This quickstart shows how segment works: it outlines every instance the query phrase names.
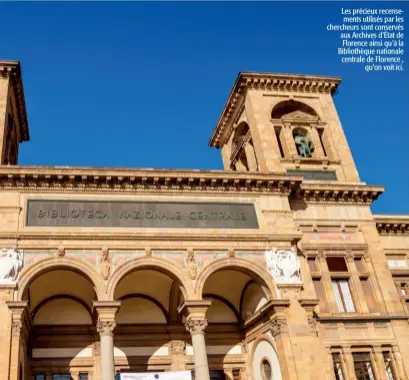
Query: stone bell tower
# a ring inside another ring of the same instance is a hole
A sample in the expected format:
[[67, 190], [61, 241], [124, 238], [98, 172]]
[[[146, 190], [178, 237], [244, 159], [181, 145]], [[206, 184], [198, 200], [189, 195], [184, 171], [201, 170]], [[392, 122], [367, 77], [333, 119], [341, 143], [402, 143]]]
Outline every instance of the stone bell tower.
[[332, 96], [341, 82], [340, 78], [332, 77], [263, 73], [240, 73], [230, 94], [209, 144], [222, 150], [224, 170], [297, 174], [304, 175], [305, 180], [320, 180], [356, 183], [360, 182], [359, 176], [333, 101]]
[[24, 95], [21, 72], [20, 63], [16, 61], [0, 61], [0, 165], [17, 165], [18, 159], [19, 144], [29, 140], [29, 134]]

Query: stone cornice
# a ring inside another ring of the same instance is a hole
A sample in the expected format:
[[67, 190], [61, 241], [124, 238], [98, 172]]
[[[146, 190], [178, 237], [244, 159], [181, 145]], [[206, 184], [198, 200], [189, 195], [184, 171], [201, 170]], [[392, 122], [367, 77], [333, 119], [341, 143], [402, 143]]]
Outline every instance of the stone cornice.
[[299, 186], [302, 180], [301, 176], [278, 175], [273, 173], [266, 174], [258, 173], [245, 173], [222, 171], [202, 171], [147, 169], [121, 169], [99, 168], [23, 166], [0, 166], [0, 190], [15, 189], [58, 192], [62, 191], [101, 192], [189, 192], [212, 193], [274, 193], [289, 194]]
[[374, 314], [370, 315], [361, 315], [357, 314], [353, 315], [340, 314], [336, 315], [319, 315], [318, 320], [322, 322], [342, 322], [355, 321], [370, 322], [381, 321], [402, 320], [406, 320], [409, 318], [405, 314], [401, 313], [394, 314], [388, 314], [378, 315]]
[[209, 145], [219, 148], [223, 145], [225, 139], [233, 125], [233, 122], [244, 101], [244, 97], [248, 89], [282, 91], [287, 91], [307, 93], [333, 93], [342, 80], [337, 77], [286, 74], [272, 73], [256, 73], [240, 72], [237, 78], [225, 105], [216, 127], [210, 140]]
[[[114, 234], [112, 232], [80, 232], [69, 232], [53, 233], [36, 231], [32, 232], [9, 233], [0, 232], [0, 239], [9, 240], [29, 241], [33, 240], [58, 241], [64, 240], [77, 241], [98, 241], [102, 240], [107, 241], [195, 241], [215, 242], [213, 241], [249, 242], [276, 242], [280, 241], [285, 242], [293, 241], [301, 239], [302, 234], [282, 234], [250, 233], [230, 233], [217, 234], [213, 233], [198, 234], [190, 232], [189, 233], [177, 232], [146, 233], [136, 232], [123, 233], [117, 232]], [[23, 250], [24, 245], [21, 245]]]
[[322, 242], [310, 243], [312, 242], [304, 243], [300, 243], [300, 246], [303, 252], [307, 254], [312, 254], [316, 252], [324, 252], [328, 251], [328, 256], [334, 255], [338, 255], [338, 251], [346, 252], [344, 251], [366, 252], [368, 249], [368, 243], [360, 243], [344, 241], [339, 241], [337, 242]]
[[30, 139], [28, 125], [24, 92], [22, 78], [21, 67], [19, 61], [6, 61], [0, 60], [0, 77], [9, 77], [11, 80], [11, 84], [15, 93], [16, 97], [16, 102], [20, 128], [21, 126], [20, 135], [21, 140], [18, 142], [27, 141]]
[[12, 166], [0, 166], [0, 191], [15, 190], [32, 190], [36, 192], [44, 192], [119, 193], [137, 193], [141, 192], [156, 193], [174, 193], [227, 194], [275, 194], [292, 195], [293, 199], [305, 201], [311, 203], [331, 203], [370, 204], [383, 193], [384, 188], [380, 186], [369, 186], [365, 184], [331, 183], [314, 182], [302, 183], [304, 177], [297, 175], [283, 175], [272, 173], [257, 173], [224, 171], [148, 169], [136, 169], [77, 167]]
[[384, 235], [409, 235], [409, 215], [373, 215], [376, 222], [376, 226], [379, 234]]
[[293, 195], [293, 199], [298, 200], [303, 200], [309, 203], [333, 203], [338, 204], [342, 203], [353, 204], [362, 204], [369, 205], [379, 197], [384, 192], [384, 187], [380, 186], [369, 186], [365, 184], [331, 183], [314, 183], [310, 182], [308, 183], [302, 183]]

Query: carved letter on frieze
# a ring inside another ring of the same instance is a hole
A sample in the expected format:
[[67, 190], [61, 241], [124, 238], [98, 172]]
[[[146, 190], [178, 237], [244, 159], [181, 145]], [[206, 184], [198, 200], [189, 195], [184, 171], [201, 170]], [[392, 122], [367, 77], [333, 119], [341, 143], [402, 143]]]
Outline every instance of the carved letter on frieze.
[[271, 332], [274, 338], [275, 337], [284, 332], [288, 332], [288, 328], [287, 323], [284, 319], [276, 319], [272, 321], [271, 328]]
[[196, 320], [190, 319], [185, 323], [186, 329], [191, 335], [198, 334], [204, 334], [204, 331], [208, 324], [207, 320], [206, 319]]
[[114, 321], [100, 321], [100, 319], [97, 323], [97, 330], [100, 334], [101, 336], [106, 335], [112, 335], [114, 330], [116, 326], [116, 322]]
[[23, 266], [23, 251], [19, 251], [15, 245], [12, 249], [7, 249], [3, 248], [0, 252], [0, 283], [13, 283], [16, 281], [19, 274]]
[[180, 354], [184, 355], [185, 353], [185, 342], [181, 341], [171, 341], [170, 344], [170, 353], [173, 354]]
[[277, 284], [301, 283], [300, 264], [298, 259], [297, 254], [295, 249], [289, 250], [279, 250], [275, 249], [269, 251], [265, 251], [265, 261], [267, 268], [270, 272], [275, 280]]

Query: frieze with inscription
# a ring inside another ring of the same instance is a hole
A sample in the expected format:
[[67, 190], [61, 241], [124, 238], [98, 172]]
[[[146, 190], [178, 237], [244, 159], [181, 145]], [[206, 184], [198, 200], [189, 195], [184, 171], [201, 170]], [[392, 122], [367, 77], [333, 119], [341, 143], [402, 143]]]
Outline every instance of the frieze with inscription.
[[29, 199], [27, 203], [26, 226], [45, 227], [58, 227], [62, 226], [73, 227], [118, 227], [151, 228], [203, 228], [226, 229], [255, 229], [259, 228], [254, 204], [243, 203], [155, 202], [98, 201], [50, 200], [43, 200]]

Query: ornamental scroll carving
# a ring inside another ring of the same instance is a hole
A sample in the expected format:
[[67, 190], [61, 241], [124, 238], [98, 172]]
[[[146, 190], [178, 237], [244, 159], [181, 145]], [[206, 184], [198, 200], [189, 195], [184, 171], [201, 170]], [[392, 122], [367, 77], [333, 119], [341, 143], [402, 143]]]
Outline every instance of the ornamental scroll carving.
[[287, 323], [285, 319], [279, 319], [277, 318], [273, 320], [271, 324], [271, 332], [273, 336], [274, 337], [275, 337], [280, 334], [286, 332], [288, 332], [288, 327]]
[[116, 326], [116, 322], [114, 321], [103, 321], [99, 320], [97, 323], [97, 330], [100, 334], [101, 335], [112, 335], [114, 330]]
[[186, 329], [191, 335], [198, 334], [204, 334], [204, 331], [208, 324], [207, 320], [206, 319], [196, 320], [190, 319], [185, 323]]
[[10, 249], [3, 248], [0, 252], [0, 283], [13, 283], [16, 281], [19, 274], [23, 266], [23, 251], [18, 250], [16, 245], [12, 247], [14, 248]]
[[267, 268], [275, 279], [276, 283], [282, 283], [286, 284], [291, 283], [301, 283], [300, 264], [298, 259], [296, 250], [294, 248], [290, 250], [278, 250], [274, 248], [274, 249], [265, 252], [265, 261]]
[[172, 354], [179, 354], [184, 355], [185, 353], [185, 349], [186, 347], [185, 342], [181, 341], [171, 341], [169, 347], [171, 355]]

